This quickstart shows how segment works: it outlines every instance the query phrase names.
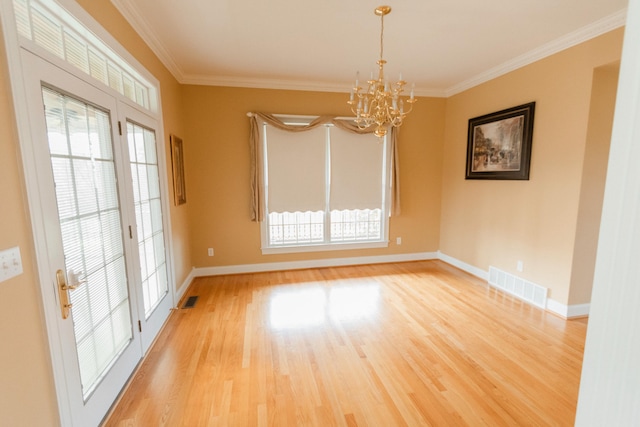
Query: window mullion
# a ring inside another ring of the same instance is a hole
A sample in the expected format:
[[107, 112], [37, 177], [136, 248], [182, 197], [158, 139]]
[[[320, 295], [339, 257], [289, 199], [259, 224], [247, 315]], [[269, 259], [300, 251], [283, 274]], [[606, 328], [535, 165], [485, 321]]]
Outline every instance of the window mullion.
[[325, 198], [324, 221], [324, 243], [331, 243], [331, 219], [330, 205], [331, 173], [331, 167], [330, 132], [331, 126], [325, 126], [326, 131], [325, 148]]

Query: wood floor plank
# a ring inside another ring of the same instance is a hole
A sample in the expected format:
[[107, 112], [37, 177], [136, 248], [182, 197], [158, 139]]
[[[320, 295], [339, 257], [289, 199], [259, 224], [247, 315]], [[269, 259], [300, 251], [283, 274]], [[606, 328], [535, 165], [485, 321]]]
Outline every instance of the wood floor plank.
[[414, 262], [195, 278], [186, 296], [200, 296], [195, 307], [175, 311], [104, 425], [109, 426], [418, 426], [455, 426], [573, 425], [587, 324], [586, 319], [566, 321], [489, 287], [484, 282], [440, 261]]

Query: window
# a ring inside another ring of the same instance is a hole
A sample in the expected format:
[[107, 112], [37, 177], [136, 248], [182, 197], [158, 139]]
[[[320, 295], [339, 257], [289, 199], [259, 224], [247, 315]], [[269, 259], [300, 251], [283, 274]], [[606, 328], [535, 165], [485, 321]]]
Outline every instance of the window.
[[[325, 124], [310, 130], [298, 132], [285, 131], [264, 123], [261, 127], [264, 158], [265, 219], [262, 223], [262, 243], [263, 253], [345, 249], [386, 246], [388, 233], [387, 208], [389, 154], [387, 140], [378, 138], [371, 134], [354, 134], [330, 124]], [[298, 117], [284, 119], [287, 124], [307, 125], [310, 120], [303, 121]]]
[[135, 68], [122, 59], [118, 53], [84, 27], [82, 23], [54, 1], [21, 0], [13, 0], [16, 25], [19, 34], [26, 40], [26, 44], [34, 44], [43, 50], [65, 61], [76, 69], [107, 86], [144, 109], [154, 112], [158, 110], [157, 90], [154, 84], [150, 82]]
[[147, 319], [168, 292], [168, 285], [165, 242], [162, 215], [162, 206], [158, 160], [156, 146], [156, 136], [153, 129], [149, 129], [138, 124], [127, 121], [127, 134], [137, 228], [138, 246], [145, 315]]

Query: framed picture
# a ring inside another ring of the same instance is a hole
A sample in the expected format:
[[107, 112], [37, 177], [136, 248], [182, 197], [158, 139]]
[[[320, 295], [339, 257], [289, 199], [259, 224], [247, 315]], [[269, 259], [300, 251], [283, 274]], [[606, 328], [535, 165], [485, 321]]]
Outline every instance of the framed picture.
[[526, 104], [478, 117], [469, 120], [466, 171], [465, 179], [514, 180], [528, 180], [529, 176], [535, 105], [535, 102]]
[[181, 138], [171, 134], [170, 138], [171, 152], [172, 166], [174, 193], [174, 201], [175, 205], [180, 205], [186, 203], [186, 193], [184, 171], [183, 143]]

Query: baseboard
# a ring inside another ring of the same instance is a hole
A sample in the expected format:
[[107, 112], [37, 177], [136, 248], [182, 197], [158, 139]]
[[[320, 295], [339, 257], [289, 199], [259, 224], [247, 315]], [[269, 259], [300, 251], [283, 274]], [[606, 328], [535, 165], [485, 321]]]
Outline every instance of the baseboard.
[[439, 259], [458, 268], [483, 280], [488, 281], [489, 273], [479, 268], [463, 262], [457, 259], [452, 257], [445, 254], [438, 250], [437, 254]]
[[547, 305], [546, 309], [551, 312], [563, 318], [567, 319], [585, 317], [589, 316], [590, 307], [589, 303], [585, 304], [567, 305], [558, 302], [554, 300], [549, 298], [547, 301]]
[[588, 317], [590, 310], [590, 303], [583, 304], [568, 305], [567, 315], [566, 317], [570, 319], [571, 318]]
[[[534, 304], [563, 318], [568, 319], [589, 316], [590, 304], [565, 305], [545, 296], [546, 300], [546, 305], [539, 302]], [[489, 282], [489, 272], [471, 265], [438, 251], [438, 259], [439, 259], [460, 269], [466, 272]], [[503, 291], [512, 294], [505, 289], [497, 288]]]
[[416, 261], [437, 259], [438, 255], [434, 252], [425, 252], [421, 253], [416, 253], [392, 255], [357, 257], [337, 258], [282, 262], [250, 264], [223, 266], [194, 268], [193, 273], [194, 277], [213, 276], [231, 274], [252, 273], [272, 271], [280, 271], [313, 268], [345, 266], [371, 264], [402, 262]]
[[175, 298], [175, 305], [177, 306], [186, 292], [192, 280], [196, 277], [195, 273], [196, 269], [192, 267], [192, 269], [187, 276], [178, 289], [176, 289]]

